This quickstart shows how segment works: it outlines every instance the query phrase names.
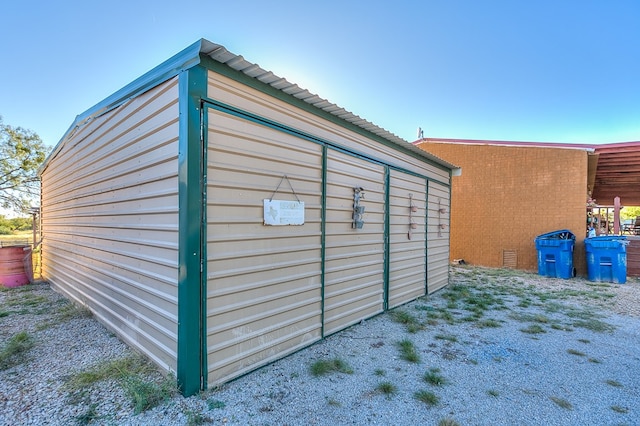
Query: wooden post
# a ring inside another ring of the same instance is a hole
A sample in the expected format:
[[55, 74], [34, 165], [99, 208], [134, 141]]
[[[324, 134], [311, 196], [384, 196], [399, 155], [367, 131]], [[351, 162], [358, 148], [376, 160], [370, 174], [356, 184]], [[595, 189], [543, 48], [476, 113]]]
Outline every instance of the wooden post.
[[620, 197], [615, 197], [614, 200], [614, 234], [616, 235], [620, 235], [620, 211], [621, 207], [620, 202]]

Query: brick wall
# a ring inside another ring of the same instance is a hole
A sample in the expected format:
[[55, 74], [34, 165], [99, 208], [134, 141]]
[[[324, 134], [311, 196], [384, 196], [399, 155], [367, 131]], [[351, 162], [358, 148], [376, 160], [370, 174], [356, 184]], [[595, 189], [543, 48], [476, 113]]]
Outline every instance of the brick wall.
[[586, 230], [587, 152], [583, 150], [560, 148], [487, 145], [433, 142], [427, 141], [417, 146], [462, 168], [462, 176], [453, 177], [451, 217], [451, 259], [462, 259], [471, 264], [493, 267], [514, 266], [519, 269], [537, 271], [537, 252], [533, 241], [538, 235], [560, 229], [567, 229], [576, 235], [574, 263], [579, 275], [586, 275], [586, 263], [583, 242]]

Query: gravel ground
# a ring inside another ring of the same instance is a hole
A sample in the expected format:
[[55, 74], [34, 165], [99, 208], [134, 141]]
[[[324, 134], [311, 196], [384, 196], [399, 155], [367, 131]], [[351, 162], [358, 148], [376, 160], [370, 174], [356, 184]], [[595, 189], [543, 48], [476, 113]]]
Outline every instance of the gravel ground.
[[[557, 280], [522, 272], [452, 266], [451, 285], [444, 290], [368, 320], [225, 385], [186, 399], [176, 394], [154, 408], [137, 414], [118, 377], [72, 391], [67, 384], [73, 375], [106, 362], [132, 356], [133, 351], [84, 311], [76, 309], [44, 283], [0, 291], [0, 337], [2, 345], [22, 330], [31, 334], [34, 344], [16, 364], [0, 370], [0, 424], [195, 425], [199, 424], [248, 425], [515, 425], [640, 425], [640, 282], [631, 278], [625, 285], [593, 283], [583, 279]], [[314, 376], [309, 369], [315, 360], [341, 360], [353, 371]], [[397, 344], [404, 339], [413, 343], [419, 361], [414, 363], [403, 359]], [[157, 371], [147, 370], [143, 379], [160, 384], [163, 378]], [[426, 403], [416, 398], [418, 391], [432, 400]], [[379, 384], [387, 383], [388, 394], [381, 390]], [[425, 373], [431, 374], [431, 382], [425, 380]]]

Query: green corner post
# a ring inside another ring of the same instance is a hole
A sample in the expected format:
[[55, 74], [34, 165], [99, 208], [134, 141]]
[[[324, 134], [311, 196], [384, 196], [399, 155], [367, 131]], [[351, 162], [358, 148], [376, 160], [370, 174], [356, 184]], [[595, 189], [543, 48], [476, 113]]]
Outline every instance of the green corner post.
[[177, 363], [176, 373], [178, 384], [183, 395], [188, 396], [195, 394], [205, 387], [206, 355], [203, 335], [204, 321], [203, 305], [202, 301], [205, 296], [206, 256], [202, 239], [205, 225], [204, 209], [205, 205], [204, 192], [206, 185], [204, 181], [204, 141], [201, 129], [202, 117], [202, 98], [206, 97], [207, 74], [206, 69], [198, 65], [179, 74], [179, 142], [178, 165], [179, 191], [179, 259], [178, 296]]

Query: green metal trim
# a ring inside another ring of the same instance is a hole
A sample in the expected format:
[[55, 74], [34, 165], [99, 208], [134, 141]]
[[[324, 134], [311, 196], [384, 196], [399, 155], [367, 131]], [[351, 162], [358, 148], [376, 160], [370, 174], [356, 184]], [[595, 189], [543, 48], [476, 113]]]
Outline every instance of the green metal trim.
[[[202, 125], [200, 130], [202, 143], [201, 145], [202, 189], [202, 195], [201, 258], [201, 344], [201, 386], [202, 390], [208, 389], [208, 363], [207, 330], [207, 311], [208, 273], [207, 264], [208, 258], [207, 245], [208, 241], [207, 237], [208, 233], [207, 207], [208, 159], [208, 137], [209, 121], [203, 101], [200, 102], [201, 119]], [[204, 90], [208, 90], [205, 85]]]
[[425, 255], [425, 270], [424, 274], [425, 280], [425, 295], [428, 295], [429, 282], [428, 276], [429, 254], [428, 246], [429, 238], [429, 227], [428, 229], [429, 223], [429, 180], [426, 180], [425, 183], [425, 245], [424, 249]]
[[445, 171], [451, 171], [448, 167], [410, 150], [366, 130], [312, 105], [306, 102], [260, 81], [228, 66], [214, 60], [202, 54], [201, 63], [209, 68], [213, 71], [253, 88], [305, 111], [309, 112], [313, 114], [368, 138], [376, 141], [388, 147], [401, 152]]
[[325, 288], [326, 266], [326, 217], [327, 211], [326, 207], [327, 197], [327, 179], [328, 149], [327, 145], [323, 145], [322, 157], [322, 183], [321, 206], [321, 337], [325, 338], [324, 328], [325, 318]]
[[178, 164], [179, 198], [179, 251], [177, 352], [177, 366], [176, 373], [179, 386], [183, 395], [190, 396], [200, 391], [203, 386], [202, 378], [203, 374], [202, 367], [206, 362], [203, 358], [203, 343], [202, 339], [203, 317], [206, 313], [202, 313], [203, 282], [206, 275], [203, 263], [204, 256], [202, 250], [203, 206], [203, 171], [201, 123], [201, 98], [206, 92], [207, 78], [206, 69], [196, 66], [179, 74], [179, 141]]
[[383, 309], [384, 311], [388, 310], [389, 304], [390, 269], [390, 208], [391, 176], [390, 169], [387, 165], [385, 168], [385, 203], [384, 226], [384, 246], [383, 293], [384, 300], [383, 303]]
[[427, 180], [428, 181], [432, 181], [437, 183], [446, 187], [451, 187], [451, 172], [449, 177], [450, 181], [449, 183], [443, 182], [434, 178], [409, 170], [404, 169], [400, 167], [392, 165], [387, 165], [389, 166], [391, 170], [399, 171], [410, 175], [416, 177], [422, 178]]

